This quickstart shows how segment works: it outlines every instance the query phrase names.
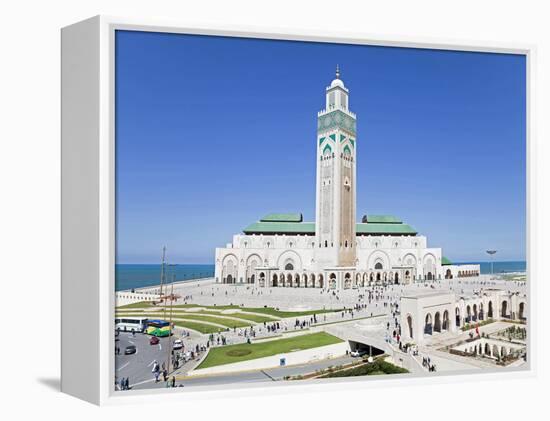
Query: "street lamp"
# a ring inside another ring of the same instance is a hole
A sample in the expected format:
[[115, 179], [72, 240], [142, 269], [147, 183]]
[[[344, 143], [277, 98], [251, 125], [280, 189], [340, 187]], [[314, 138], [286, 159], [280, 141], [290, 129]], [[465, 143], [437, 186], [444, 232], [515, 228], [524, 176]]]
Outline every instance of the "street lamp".
[[492, 257], [496, 254], [497, 250], [486, 250], [486, 253], [490, 255], [491, 257], [491, 275], [493, 275], [493, 267], [494, 257]]

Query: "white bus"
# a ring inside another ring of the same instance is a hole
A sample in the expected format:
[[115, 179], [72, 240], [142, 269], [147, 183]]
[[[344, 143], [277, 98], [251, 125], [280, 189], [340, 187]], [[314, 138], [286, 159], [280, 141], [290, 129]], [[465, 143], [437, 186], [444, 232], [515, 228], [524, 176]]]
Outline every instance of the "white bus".
[[147, 317], [125, 317], [123, 318], [115, 318], [115, 330], [120, 331], [130, 332], [133, 330], [137, 333], [141, 333], [146, 329], [147, 325]]

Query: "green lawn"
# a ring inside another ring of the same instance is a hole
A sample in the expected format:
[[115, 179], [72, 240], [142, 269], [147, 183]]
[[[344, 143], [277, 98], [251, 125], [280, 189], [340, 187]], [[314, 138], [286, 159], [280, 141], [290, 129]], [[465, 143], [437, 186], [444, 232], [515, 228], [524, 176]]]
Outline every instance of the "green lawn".
[[262, 307], [258, 308], [244, 307], [233, 305], [208, 306], [196, 304], [182, 304], [180, 305], [174, 305], [174, 308], [194, 308], [215, 309], [220, 310], [233, 309], [237, 309], [243, 312], [258, 313], [276, 317], [277, 318], [283, 318], [305, 316], [309, 315], [336, 312], [342, 311], [342, 309], [330, 310], [324, 309], [301, 311], [281, 311], [271, 307]]
[[215, 315], [231, 317], [246, 320], [252, 321], [257, 323], [270, 322], [277, 321], [277, 318], [270, 317], [240, 312], [231, 313], [226, 314], [222, 314], [219, 312], [210, 311], [202, 310], [198, 310], [197, 313], [208, 315]]
[[329, 345], [342, 342], [340, 339], [324, 332], [303, 335], [257, 343], [247, 344], [248, 343], [211, 348], [207, 356], [199, 366], [198, 368], [204, 368], [260, 358], [274, 355]]
[[341, 311], [341, 309], [331, 310], [325, 310], [321, 309], [317, 310], [297, 311], [281, 311], [270, 307], [250, 308], [245, 307], [241, 307], [240, 310], [250, 312], [263, 314], [270, 315], [280, 318], [284, 318], [306, 316], [308, 315], [319, 314], [337, 312]]
[[[201, 321], [215, 323], [230, 328], [238, 328], [249, 327], [254, 324], [246, 320], [236, 320], [225, 317], [205, 315], [183, 312], [172, 311], [172, 318], [176, 319], [176, 318]], [[170, 315], [169, 311], [166, 312], [166, 317], [164, 311], [160, 311], [156, 312], [128, 313], [117, 313], [116, 318], [125, 317], [132, 317], [136, 316], [141, 317], [147, 317], [151, 319], [169, 319]]]
[[225, 329], [216, 326], [190, 321], [174, 320], [174, 324], [179, 327], [186, 329], [194, 330], [199, 332], [205, 334], [215, 333], [224, 331]]
[[[197, 308], [197, 312], [203, 312], [204, 314], [215, 315], [220, 314], [210, 310], [221, 310], [232, 309], [239, 310], [241, 313], [231, 315], [231, 317], [237, 317], [243, 319], [254, 321], [260, 323], [274, 321], [274, 319], [307, 316], [315, 314], [319, 315], [325, 313], [339, 312], [343, 309], [338, 309], [334, 310], [330, 309], [324, 309], [301, 311], [281, 311], [271, 307], [260, 307], [258, 308], [242, 307], [236, 305], [214, 306], [207, 306], [195, 304], [182, 304], [178, 305], [173, 305], [173, 309], [177, 310], [179, 308]], [[136, 303], [126, 306], [117, 307], [118, 310], [130, 309], [141, 310], [146, 309], [151, 304], [145, 304]], [[268, 316], [271, 316], [271, 318], [261, 316], [261, 314]], [[256, 314], [248, 314], [250, 313], [258, 313]]]
[[172, 318], [179, 318], [184, 319], [201, 321], [214, 323], [231, 328], [238, 328], [251, 327], [252, 323], [244, 321], [239, 321], [221, 317], [208, 316], [196, 315], [197, 314], [174, 313]]
[[138, 302], [121, 306], [115, 308], [120, 309], [138, 309], [151, 307], [151, 302], [143, 301], [139, 301], [141, 302]]
[[196, 308], [198, 307], [208, 309], [217, 309], [221, 310], [232, 309], [240, 309], [241, 307], [237, 305], [222, 305], [218, 306], [212, 305], [188, 304], [178, 304], [173, 306], [175, 308]]

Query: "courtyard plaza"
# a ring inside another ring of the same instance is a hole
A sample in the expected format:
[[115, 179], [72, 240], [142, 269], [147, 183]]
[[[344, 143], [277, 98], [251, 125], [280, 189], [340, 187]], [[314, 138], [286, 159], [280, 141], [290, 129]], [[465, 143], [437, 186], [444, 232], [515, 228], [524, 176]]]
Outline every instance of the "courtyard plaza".
[[[382, 309], [384, 302], [398, 302], [401, 296], [421, 292], [447, 291], [452, 292], [459, 296], [469, 297], [485, 288], [498, 288], [506, 291], [526, 293], [526, 282], [508, 281], [501, 279], [496, 275], [481, 275], [477, 277], [446, 279], [431, 281], [417, 281], [406, 285], [400, 284], [392, 284], [335, 290], [312, 288], [280, 287], [266, 288], [258, 288], [251, 284], [236, 285], [232, 284], [216, 284], [212, 278], [197, 282], [182, 282], [174, 284], [174, 294], [180, 297], [175, 304], [194, 304], [210, 306], [222, 306], [230, 304], [252, 308], [271, 307], [282, 310], [297, 311], [328, 309], [352, 308], [357, 305], [366, 305], [366, 312], [376, 314], [388, 312]], [[160, 287], [147, 287], [135, 291], [157, 293]], [[369, 292], [372, 298], [369, 303]]]
[[[251, 323], [255, 331], [252, 337], [250, 328], [234, 328], [210, 335], [202, 334], [191, 329], [175, 328], [173, 339], [183, 338], [186, 350], [204, 349], [208, 346], [218, 346], [218, 339], [223, 337], [226, 345], [248, 342], [249, 336], [253, 341], [263, 338], [272, 338], [323, 331], [347, 340], [353, 340], [363, 344], [369, 344], [385, 351], [394, 352], [392, 358], [398, 361], [410, 355], [399, 350], [394, 331], [399, 332], [398, 316], [400, 297], [412, 293], [447, 291], [467, 297], [479, 292], [485, 288], [498, 288], [506, 291], [523, 293], [526, 289], [526, 282], [504, 280], [496, 276], [482, 275], [477, 277], [413, 283], [406, 285], [382, 285], [342, 290], [325, 290], [302, 288], [256, 288], [252, 285], [234, 285], [216, 284], [213, 279], [174, 284], [174, 294], [180, 298], [173, 305], [193, 305], [184, 309], [190, 312], [196, 311], [195, 306], [209, 306], [208, 310], [215, 310], [214, 306], [238, 305], [247, 308], [246, 312], [253, 313], [253, 308], [272, 307], [279, 310], [294, 312], [327, 309], [339, 310], [315, 315], [318, 323], [312, 323], [312, 314], [278, 319], [279, 329], [269, 331], [263, 323]], [[410, 371], [417, 372], [424, 370], [420, 362], [423, 357], [430, 357], [439, 371], [472, 369], [486, 367], [491, 363], [470, 359], [438, 350], [447, 344], [468, 337], [468, 331], [456, 334], [446, 333], [430, 336], [414, 358], [418, 367], [409, 366]], [[139, 362], [140, 368], [122, 361], [116, 374], [119, 378], [132, 372], [131, 384], [138, 385], [151, 382], [150, 361]], [[185, 362], [170, 374], [182, 379], [199, 364], [204, 351], [200, 351], [197, 359]], [[501, 327], [501, 322], [483, 326], [479, 330], [491, 332]], [[166, 354], [160, 349], [156, 358], [159, 362], [166, 360]], [[232, 309], [220, 309], [220, 314], [237, 314]], [[158, 286], [139, 290], [154, 293], [158, 292]], [[130, 313], [135, 310], [118, 309], [122, 314]]]

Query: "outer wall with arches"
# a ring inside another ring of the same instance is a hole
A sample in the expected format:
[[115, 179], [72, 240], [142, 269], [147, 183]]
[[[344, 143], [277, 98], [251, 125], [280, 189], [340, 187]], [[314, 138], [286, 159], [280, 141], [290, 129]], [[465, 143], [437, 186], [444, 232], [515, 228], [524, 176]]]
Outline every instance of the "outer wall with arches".
[[443, 293], [421, 294], [417, 296], [406, 296], [401, 298], [401, 323], [402, 337], [405, 342], [410, 341], [421, 343], [428, 337], [442, 333], [459, 331], [466, 324], [475, 324], [489, 319], [498, 320], [511, 320], [527, 322], [527, 296], [517, 293], [512, 293], [502, 290], [495, 289], [479, 295], [458, 298], [452, 293]]
[[[309, 279], [312, 275], [317, 279], [322, 276], [325, 281], [331, 274], [326, 269], [326, 260], [332, 251], [319, 246], [314, 235], [250, 235], [238, 234], [233, 237], [233, 242], [223, 248], [216, 248], [215, 277], [217, 283], [240, 284], [259, 284], [260, 273], [264, 272], [264, 286], [268, 287], [273, 285], [273, 275], [277, 274], [277, 286], [288, 286], [288, 282], [280, 282], [281, 274], [299, 275], [302, 279], [305, 273]], [[425, 236], [357, 236], [355, 247], [356, 264], [348, 282], [344, 274], [336, 274], [338, 288], [367, 286], [374, 283], [407, 283], [437, 280], [472, 273], [479, 269], [478, 265], [461, 266], [441, 264], [441, 248], [427, 248]], [[320, 282], [300, 279], [299, 287], [320, 287]], [[323, 282], [324, 289], [328, 286], [327, 282]], [[292, 287], [297, 282], [291, 282]]]

